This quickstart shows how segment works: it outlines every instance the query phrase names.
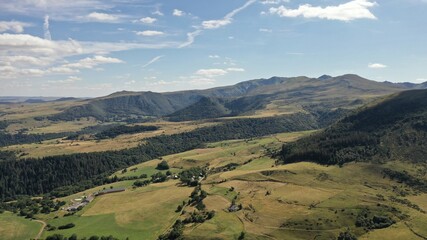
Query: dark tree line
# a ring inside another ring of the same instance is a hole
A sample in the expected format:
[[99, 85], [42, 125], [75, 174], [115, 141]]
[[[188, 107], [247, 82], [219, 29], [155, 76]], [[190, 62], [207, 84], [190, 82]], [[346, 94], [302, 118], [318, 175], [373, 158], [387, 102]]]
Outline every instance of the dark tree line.
[[21, 144], [35, 143], [43, 141], [48, 140], [65, 137], [71, 134], [69, 133], [57, 133], [35, 134], [25, 134], [23, 133], [11, 134], [0, 132], [0, 147]]
[[139, 125], [135, 126], [131, 126], [119, 125], [121, 126], [114, 127], [103, 131], [95, 135], [96, 138], [101, 139], [113, 138], [123, 134], [129, 134], [145, 132], [150, 131], [154, 131], [159, 129], [159, 127], [155, 126], [145, 126]]
[[0, 199], [5, 200], [13, 199], [20, 195], [37, 195], [50, 193], [55, 196], [60, 196], [80, 191], [101, 184], [105, 183], [107, 176], [118, 170], [146, 161], [166, 155], [187, 151], [195, 148], [202, 147], [204, 143], [233, 139], [242, 139], [262, 136], [276, 133], [307, 130], [317, 128], [316, 119], [310, 114], [295, 114], [286, 116], [254, 119], [241, 119], [229, 121], [215, 126], [201, 128], [194, 131], [171, 135], [163, 135], [146, 139], [144, 144], [138, 147], [116, 151], [97, 152], [45, 157], [40, 159], [29, 159], [17, 161], [0, 161]]

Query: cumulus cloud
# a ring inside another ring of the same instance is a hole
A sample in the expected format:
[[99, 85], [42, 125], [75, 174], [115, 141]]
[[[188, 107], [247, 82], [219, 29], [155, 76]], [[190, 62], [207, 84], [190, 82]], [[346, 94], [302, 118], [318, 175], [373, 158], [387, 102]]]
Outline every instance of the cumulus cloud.
[[0, 66], [0, 72], [2, 73], [0, 76], [0, 78], [5, 79], [21, 77], [30, 77], [28, 76], [35, 77], [39, 77], [44, 75], [45, 73], [46, 72], [40, 69], [30, 68], [19, 68], [12, 66]]
[[256, 0], [248, 0], [243, 6], [238, 8], [227, 14], [224, 18], [215, 20], [211, 20], [203, 21], [202, 23], [202, 27], [205, 29], [214, 29], [219, 28], [223, 26], [225, 26], [231, 23], [233, 20], [234, 15], [235, 15], [246, 8], [252, 4], [256, 2]]
[[105, 13], [96, 12], [92, 12], [86, 16], [86, 19], [90, 21], [101, 22], [117, 22], [120, 18], [118, 15], [114, 15]]
[[266, 5], [276, 5], [282, 3], [287, 3], [291, 1], [289, 0], [261, 0], [260, 3]]
[[164, 35], [164, 32], [151, 30], [145, 30], [147, 31], [142, 31], [136, 32], [136, 35], [141, 36], [149, 36], [149, 37], [153, 36], [157, 36]]
[[157, 19], [155, 18], [149, 17], [145, 17], [140, 19], [136, 22], [140, 22], [146, 24], [151, 24], [157, 21]]
[[185, 11], [184, 13], [183, 11], [178, 9], [174, 9], [172, 13], [174, 17], [175, 16], [180, 17], [185, 15]]
[[371, 63], [373, 64], [369, 64], [368, 67], [374, 69], [380, 69], [387, 68], [387, 65], [386, 65], [379, 63]]
[[217, 68], [213, 68], [211, 69], [199, 69], [195, 74], [199, 76], [207, 77], [208, 78], [212, 78], [225, 75], [232, 72], [243, 72], [246, 70], [243, 68], [229, 68], [225, 69]]
[[119, 63], [123, 63], [125, 62], [121, 60], [116, 58], [101, 56], [95, 56], [91, 58], [90, 57], [82, 59], [75, 63], [72, 63], [63, 65], [63, 67], [69, 68], [86, 69], [91, 69], [101, 64]]
[[369, 0], [354, 0], [352, 1], [335, 6], [329, 6], [325, 7], [313, 6], [309, 4], [300, 5], [297, 9], [290, 9], [284, 6], [274, 7], [270, 8], [269, 11], [272, 14], [276, 14], [282, 17], [294, 17], [315, 18], [331, 20], [348, 21], [359, 19], [376, 19], [375, 15], [368, 9], [372, 8], [378, 4]]
[[79, 81], [82, 81], [82, 78], [75, 76], [69, 76], [68, 78], [60, 80], [49, 80], [48, 83], [61, 84], [65, 84], [63, 83], [67, 84], [72, 83]]
[[159, 10], [157, 10], [151, 13], [154, 15], [163, 16], [165, 15]]
[[28, 66], [46, 66], [50, 64], [52, 62], [50, 58], [46, 58], [29, 56], [0, 56], [0, 65], [10, 65], [23, 67]]
[[81, 54], [83, 51], [81, 45], [75, 41], [72, 40], [68, 41], [53, 41], [26, 34], [6, 34], [0, 34], [0, 55], [7, 56], [17, 56], [21, 55], [26, 56], [51, 56], [51, 57], [72, 55]]
[[58, 67], [53, 67], [48, 69], [45, 73], [47, 74], [51, 73], [52, 74], [73, 74], [81, 72], [77, 69], [75, 69], [68, 67], [60, 66]]
[[78, 19], [79, 16], [83, 16], [89, 13], [95, 9], [111, 9], [116, 6], [110, 0], [109, 2], [101, 0], [71, 0], [73, 1], [65, 0], [30, 0], [14, 1], [10, 1], [2, 0], [1, 5], [0, 12], [9, 13], [14, 13], [34, 17], [43, 17], [46, 13], [50, 13], [50, 17], [57, 19], [68, 21], [72, 21]]
[[23, 32], [25, 27], [31, 26], [31, 24], [17, 21], [0, 21], [0, 32], [8, 32], [21, 33]]
[[[98, 65], [110, 63], [123, 63], [123, 60], [104, 56], [112, 52], [122, 51], [136, 49], [153, 49], [176, 48], [182, 43], [165, 41], [166, 42], [148, 43], [112, 42], [92, 42], [78, 41], [70, 39], [66, 41], [56, 41], [42, 38], [26, 34], [18, 34], [2, 33], [0, 36], [0, 79], [21, 79], [23, 80], [27, 77], [39, 77], [48, 75], [67, 74], [75, 74], [80, 72], [79, 69], [90, 69], [97, 70]], [[88, 57], [75, 62], [68, 63], [70, 57], [80, 56], [81, 55], [91, 55], [95, 57]]]
[[217, 59], [221, 57], [218, 55], [209, 55], [208, 57], [212, 59]]
[[245, 69], [241, 68], [227, 68], [226, 70], [229, 72], [245, 72]]
[[221, 28], [219, 27], [225, 26], [231, 23], [231, 19], [221, 19], [217, 20], [211, 20], [203, 21], [202, 24], [203, 28], [208, 29], [212, 29]]
[[206, 77], [213, 77], [222, 76], [228, 73], [227, 72], [227, 71], [223, 69], [200, 69], [194, 74]]

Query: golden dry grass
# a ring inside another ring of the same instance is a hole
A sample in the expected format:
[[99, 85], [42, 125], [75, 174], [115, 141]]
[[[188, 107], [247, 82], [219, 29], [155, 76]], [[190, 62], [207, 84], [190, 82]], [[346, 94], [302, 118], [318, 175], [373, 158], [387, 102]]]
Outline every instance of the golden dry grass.
[[[163, 134], [169, 135], [193, 130], [202, 127], [211, 126], [218, 123], [204, 122], [187, 122], [181, 123], [158, 122], [154, 123], [146, 123], [146, 125], [154, 125], [160, 127], [160, 130], [135, 134], [129, 134], [121, 135], [113, 139], [95, 140], [72, 140], [56, 139], [44, 141], [40, 144], [35, 143], [29, 144], [14, 145], [0, 148], [0, 150], [4, 150], [15, 151], [19, 153], [24, 153], [24, 157], [41, 157], [75, 153], [94, 152], [99, 152], [111, 150], [118, 150], [135, 147], [142, 143], [143, 139], [156, 136]], [[61, 122], [56, 125], [50, 125], [44, 128], [52, 130], [62, 128]], [[81, 123], [70, 122], [66, 124], [75, 126], [76, 128], [85, 126], [85, 123]]]

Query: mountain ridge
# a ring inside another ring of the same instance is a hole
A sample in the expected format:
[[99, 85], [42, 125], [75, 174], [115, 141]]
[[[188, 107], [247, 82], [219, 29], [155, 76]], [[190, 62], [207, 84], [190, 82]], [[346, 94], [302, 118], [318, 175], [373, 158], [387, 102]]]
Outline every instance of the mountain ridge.
[[[278, 109], [287, 106], [298, 108], [302, 105], [314, 102], [321, 102], [333, 108], [346, 106], [357, 100], [362, 103], [369, 99], [401, 91], [424, 86], [422, 85], [409, 85], [382, 83], [366, 79], [354, 74], [347, 74], [342, 76], [332, 77], [325, 75], [318, 78], [311, 78], [303, 76], [295, 77], [276, 77], [257, 79], [241, 82], [233, 85], [201, 90], [189, 90], [173, 92], [158, 93], [149, 91], [137, 92], [121, 91], [102, 97], [87, 100], [83, 105], [65, 109], [63, 112], [51, 117], [52, 120], [70, 120], [83, 117], [94, 117], [100, 120], [128, 118], [130, 116], [139, 116], [164, 117], [198, 103], [203, 97], [221, 99], [222, 103], [235, 101], [239, 102], [238, 98], [251, 98], [256, 99], [255, 107], [249, 109], [242, 105], [246, 110], [237, 114], [244, 114], [258, 110], [272, 104], [276, 104]], [[193, 111], [198, 111], [196, 107]], [[255, 96], [264, 96], [262, 98]]]

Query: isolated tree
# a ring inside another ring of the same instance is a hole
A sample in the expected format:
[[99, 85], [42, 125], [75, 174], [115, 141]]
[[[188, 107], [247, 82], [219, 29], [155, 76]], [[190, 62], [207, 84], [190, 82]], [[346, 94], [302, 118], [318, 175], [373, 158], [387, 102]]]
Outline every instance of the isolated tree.
[[164, 159], [163, 161], [162, 161], [157, 165], [156, 169], [159, 170], [168, 170], [170, 168], [168, 164]]

